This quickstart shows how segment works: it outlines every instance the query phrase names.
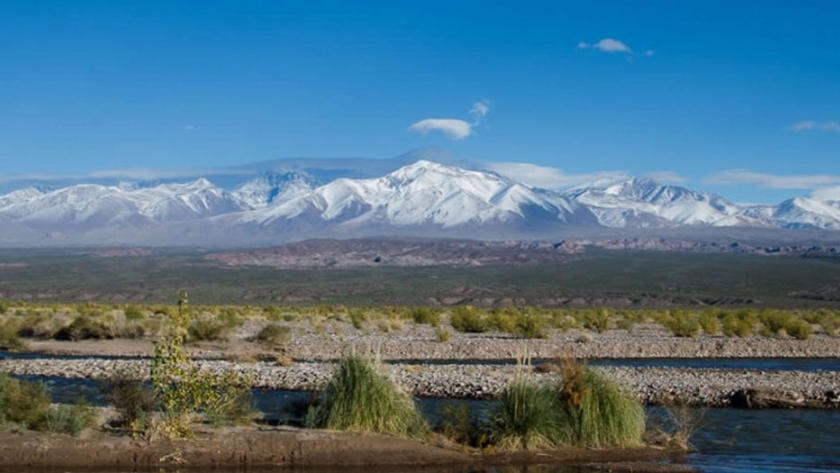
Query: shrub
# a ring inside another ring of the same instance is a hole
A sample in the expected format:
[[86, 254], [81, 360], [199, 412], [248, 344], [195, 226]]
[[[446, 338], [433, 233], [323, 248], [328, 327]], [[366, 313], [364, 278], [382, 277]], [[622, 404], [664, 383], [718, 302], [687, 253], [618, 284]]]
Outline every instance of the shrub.
[[117, 421], [118, 426], [133, 432], [140, 432], [145, 430], [148, 425], [149, 416], [157, 409], [158, 405], [155, 392], [151, 387], [144, 384], [141, 380], [132, 378], [124, 373], [119, 373], [107, 380], [103, 390], [109, 403], [117, 410], [119, 417]]
[[179, 290], [178, 313], [169, 319], [163, 334], [154, 346], [150, 369], [150, 376], [163, 416], [163, 434], [170, 438], [189, 437], [192, 433], [191, 422], [201, 416], [213, 420], [227, 416], [231, 409], [250, 391], [251, 379], [231, 370], [218, 373], [200, 371], [192, 362], [191, 358], [184, 345], [188, 330], [191, 326], [187, 303], [187, 293]]
[[784, 329], [787, 334], [799, 340], [806, 340], [812, 335], [813, 329], [810, 323], [804, 320], [798, 319], [790, 319], [785, 326]]
[[772, 335], [779, 335], [783, 329], [784, 331], [792, 319], [790, 315], [781, 311], [764, 311], [760, 314], [759, 319], [763, 326], [762, 333], [769, 336]]
[[16, 326], [10, 322], [8, 320], [0, 326], [0, 349], [17, 350], [23, 348], [25, 345], [23, 341], [18, 334]]
[[190, 341], [211, 341], [223, 339], [227, 330], [226, 325], [221, 321], [209, 316], [205, 316], [192, 320], [189, 326], [188, 331]]
[[490, 442], [503, 449], [544, 449], [555, 445], [560, 441], [562, 433], [562, 422], [558, 412], [556, 392], [551, 386], [536, 384], [518, 376], [504, 392], [499, 403], [490, 414], [488, 429]]
[[8, 303], [3, 301], [0, 301], [0, 314], [5, 314], [7, 311], [8, 313], [9, 307], [10, 307]]
[[609, 327], [609, 313], [605, 310], [601, 310], [599, 311], [588, 311], [583, 315], [584, 319], [583, 326], [587, 329], [599, 333], [605, 332]]
[[138, 307], [133, 305], [129, 305], [124, 308], [124, 313], [126, 320], [142, 320], [145, 316], [144, 312]]
[[450, 331], [446, 330], [447, 329], [440, 327], [435, 328], [435, 332], [437, 336], [439, 342], [444, 343], [449, 341], [451, 337], [451, 335]]
[[591, 369], [572, 360], [566, 360], [561, 364], [562, 378], [559, 399], [559, 410], [562, 421], [563, 429], [561, 436], [563, 443], [591, 447], [605, 447], [611, 446], [622, 447], [640, 444], [645, 428], [644, 410], [638, 400], [614, 383]]
[[410, 314], [415, 323], [420, 324], [427, 324], [435, 327], [439, 326], [441, 317], [440, 316], [440, 312], [427, 307], [412, 308]]
[[255, 337], [255, 340], [261, 343], [270, 345], [281, 346], [289, 342], [291, 329], [287, 326], [283, 326], [275, 324], [270, 324], [265, 326], [259, 331]]
[[94, 410], [82, 400], [72, 405], [66, 405], [64, 404], [52, 407], [46, 415], [45, 424], [46, 431], [47, 430], [76, 436], [84, 430], [93, 426], [96, 419], [96, 414]]
[[735, 314], [728, 314], [722, 319], [723, 330], [724, 334], [729, 337], [733, 336], [746, 337], [753, 335], [754, 331], [754, 324], [752, 318], [742, 318]]
[[546, 322], [545, 318], [536, 314], [522, 314], [517, 319], [516, 331], [524, 337], [529, 339], [542, 338], [546, 338], [545, 328]]
[[664, 325], [676, 336], [689, 338], [699, 336], [701, 329], [701, 325], [695, 315], [680, 311], [677, 311], [664, 321]]
[[363, 432], [376, 432], [407, 436], [416, 436], [427, 431], [428, 427], [412, 398], [389, 379], [377, 371], [371, 360], [357, 355], [349, 355], [340, 360], [328, 384], [320, 397], [320, 401], [310, 415], [315, 426], [322, 428]]
[[12, 423], [28, 429], [38, 429], [43, 427], [51, 404], [51, 399], [44, 385], [40, 383], [36, 383], [15, 379], [0, 372], [0, 423]]
[[467, 333], [482, 333], [488, 331], [488, 324], [486, 318], [478, 310], [471, 306], [457, 306], [454, 310], [451, 316], [451, 324], [454, 330]]
[[720, 330], [720, 323], [718, 317], [712, 312], [708, 311], [704, 311], [698, 318], [698, 322], [704, 333], [711, 335], [717, 335]]
[[352, 325], [358, 330], [362, 330], [366, 321], [368, 320], [367, 314], [364, 310], [360, 309], [350, 309], [349, 314]]
[[109, 339], [113, 337], [107, 327], [100, 322], [94, 320], [90, 317], [86, 315], [80, 315], [73, 320], [71, 324], [58, 330], [53, 337], [57, 340], [62, 340], [75, 341], [89, 339]]

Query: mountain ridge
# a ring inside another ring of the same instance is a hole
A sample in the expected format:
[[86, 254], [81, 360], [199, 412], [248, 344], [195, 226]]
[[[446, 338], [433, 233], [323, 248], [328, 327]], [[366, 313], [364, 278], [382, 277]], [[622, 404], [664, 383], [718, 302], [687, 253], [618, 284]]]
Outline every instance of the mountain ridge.
[[0, 230], [0, 244], [19, 239], [21, 234], [41, 233], [44, 241], [104, 244], [147, 242], [152, 245], [246, 242], [279, 242], [318, 237], [340, 237], [412, 235], [492, 239], [516, 237], [538, 238], [574, 229], [614, 229], [735, 228], [840, 230], [840, 202], [798, 196], [775, 205], [738, 205], [721, 196], [632, 176], [581, 185], [562, 191], [532, 187], [492, 171], [438, 163], [420, 152], [395, 158], [394, 162], [414, 160], [380, 176], [326, 179], [303, 168], [279, 168], [254, 174], [234, 188], [227, 189], [202, 176], [187, 182], [167, 182], [154, 185], [108, 185], [84, 183], [51, 190], [29, 186], [0, 196], [0, 221], [7, 230]]

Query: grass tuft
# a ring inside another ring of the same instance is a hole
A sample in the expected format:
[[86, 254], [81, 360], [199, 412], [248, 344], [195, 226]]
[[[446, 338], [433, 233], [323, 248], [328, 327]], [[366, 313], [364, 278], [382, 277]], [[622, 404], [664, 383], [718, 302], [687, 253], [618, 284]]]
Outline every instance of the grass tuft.
[[313, 407], [310, 424], [322, 428], [363, 432], [372, 432], [387, 433], [403, 436], [417, 436], [428, 431], [428, 426], [411, 397], [386, 376], [378, 372], [374, 364], [370, 359], [354, 354], [340, 360], [317, 406]]
[[488, 428], [490, 442], [502, 449], [545, 449], [556, 445], [560, 441], [563, 430], [562, 420], [558, 414], [556, 391], [550, 385], [537, 384], [519, 376], [504, 392], [499, 403], [491, 413]]
[[644, 412], [640, 402], [617, 385], [590, 368], [573, 360], [564, 360], [561, 365], [562, 381], [559, 398], [559, 410], [564, 428], [561, 438], [563, 443], [589, 447], [627, 447], [641, 444], [645, 428]]

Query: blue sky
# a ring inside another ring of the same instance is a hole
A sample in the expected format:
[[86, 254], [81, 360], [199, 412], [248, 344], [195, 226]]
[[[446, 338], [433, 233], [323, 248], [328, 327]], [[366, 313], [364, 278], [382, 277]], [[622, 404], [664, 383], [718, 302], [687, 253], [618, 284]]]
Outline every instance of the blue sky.
[[0, 1], [0, 177], [31, 173], [84, 174], [106, 169], [188, 167], [233, 165], [285, 157], [390, 157], [424, 146], [443, 146], [460, 158], [497, 163], [521, 162], [552, 168], [536, 173], [543, 180], [571, 183], [604, 171], [651, 175], [748, 202], [772, 202], [840, 185], [840, 1], [513, 1], [228, 1]]

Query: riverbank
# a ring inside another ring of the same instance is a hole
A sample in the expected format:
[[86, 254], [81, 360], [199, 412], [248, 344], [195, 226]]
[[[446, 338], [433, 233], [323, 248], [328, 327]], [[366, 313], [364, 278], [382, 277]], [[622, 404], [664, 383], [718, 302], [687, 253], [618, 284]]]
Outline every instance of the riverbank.
[[64, 435], [29, 432], [20, 433], [0, 432], [0, 471], [42, 470], [79, 471], [158, 471], [162, 469], [193, 470], [222, 470], [247, 471], [272, 468], [329, 467], [434, 467], [438, 470], [474, 471], [485, 466], [556, 464], [608, 469], [612, 471], [669, 472], [695, 471], [683, 464], [684, 458], [682, 452], [649, 447], [614, 449], [565, 448], [546, 451], [509, 453], [459, 449], [452, 446], [375, 434], [361, 434], [282, 427], [228, 427], [224, 428], [200, 428], [193, 439], [148, 441], [135, 439], [125, 435], [93, 430], [78, 438]]
[[[353, 350], [373, 352], [386, 362], [386, 373], [415, 396], [484, 399], [496, 397], [513, 378], [515, 369], [512, 365], [493, 364], [489, 360], [508, 359], [524, 356], [546, 359], [569, 357], [581, 359], [600, 358], [642, 359], [651, 358], [709, 359], [732, 358], [836, 358], [840, 350], [840, 338], [817, 334], [806, 340], [783, 337], [752, 336], [741, 338], [706, 335], [690, 338], [677, 337], [657, 324], [637, 324], [632, 331], [614, 329], [599, 333], [577, 330], [553, 331], [544, 339], [526, 339], [500, 333], [465, 334], [456, 332], [446, 341], [440, 341], [433, 327], [420, 324], [409, 325], [398, 331], [362, 333], [347, 322], [336, 321], [316, 331], [308, 322], [295, 325], [289, 340], [280, 347], [269, 347], [250, 341], [264, 324], [249, 321], [225, 340], [194, 344], [189, 347], [198, 365], [212, 371], [231, 369], [253, 375], [257, 387], [290, 390], [313, 390], [322, 388], [333, 367], [327, 362]], [[840, 370], [815, 371], [665, 367], [605, 366], [598, 368], [636, 394], [641, 401], [650, 405], [680, 403], [713, 407], [782, 407], [840, 409]], [[148, 375], [148, 359], [152, 346], [151, 339], [133, 340], [91, 340], [72, 342], [49, 340], [29, 340], [27, 351], [34, 354], [75, 355], [73, 359], [0, 359], [0, 370], [14, 374], [79, 378], [105, 379], [116, 373], [128, 373], [140, 377]], [[547, 379], [557, 375], [539, 372], [532, 376]]]

